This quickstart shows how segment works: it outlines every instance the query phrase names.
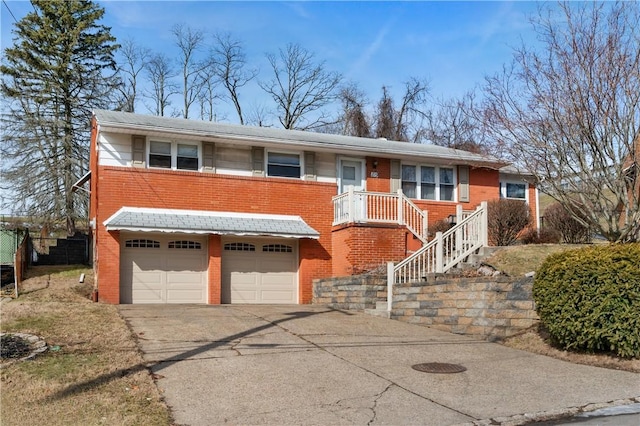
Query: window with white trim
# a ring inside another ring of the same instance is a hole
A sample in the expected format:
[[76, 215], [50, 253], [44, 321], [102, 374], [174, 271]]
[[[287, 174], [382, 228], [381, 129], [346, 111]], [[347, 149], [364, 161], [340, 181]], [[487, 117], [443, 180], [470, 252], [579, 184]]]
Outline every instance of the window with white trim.
[[528, 184], [525, 182], [509, 181], [500, 182], [500, 197], [503, 198], [516, 199], [528, 201], [527, 191], [528, 193]]
[[402, 191], [408, 198], [441, 201], [455, 201], [455, 169], [452, 167], [430, 166], [402, 165]]
[[272, 152], [267, 152], [267, 175], [270, 176], [280, 177], [297, 178], [301, 178], [301, 158], [300, 154], [296, 153]]
[[157, 141], [151, 140], [149, 144], [149, 167], [182, 170], [191, 170], [195, 171], [199, 169], [200, 161], [200, 150], [197, 143]]

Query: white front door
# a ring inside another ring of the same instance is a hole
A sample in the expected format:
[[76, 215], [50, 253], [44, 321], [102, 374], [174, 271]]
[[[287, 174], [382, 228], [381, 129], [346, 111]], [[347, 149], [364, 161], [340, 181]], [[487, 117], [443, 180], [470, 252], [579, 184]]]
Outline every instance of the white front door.
[[339, 193], [345, 193], [351, 185], [355, 191], [364, 191], [364, 178], [363, 171], [364, 169], [363, 162], [358, 160], [348, 160], [344, 159], [340, 161], [340, 184]]
[[[356, 192], [365, 191], [365, 174], [364, 176], [365, 166], [364, 161], [353, 159], [340, 159], [340, 175], [339, 194], [347, 193], [351, 187]], [[361, 194], [355, 194], [353, 199], [347, 198], [343, 198], [339, 211], [339, 217], [351, 217], [355, 222], [366, 219], [366, 205], [365, 197]]]

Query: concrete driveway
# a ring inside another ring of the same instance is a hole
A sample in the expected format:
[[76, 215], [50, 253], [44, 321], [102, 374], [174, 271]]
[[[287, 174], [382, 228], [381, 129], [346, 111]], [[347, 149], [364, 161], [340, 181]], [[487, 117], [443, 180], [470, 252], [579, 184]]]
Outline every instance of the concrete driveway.
[[[490, 424], [489, 420], [506, 424], [520, 424], [533, 419], [542, 420], [554, 415], [640, 401], [640, 374], [577, 365], [504, 347], [497, 344], [391, 320], [316, 306], [282, 306], [246, 305], [207, 306], [201, 305], [121, 305], [120, 311], [138, 337], [140, 347], [179, 425], [246, 424], [323, 424], [410, 424], [447, 425], [471, 423]], [[415, 371], [412, 365], [433, 362], [463, 365], [467, 371], [453, 374], [434, 374]]]

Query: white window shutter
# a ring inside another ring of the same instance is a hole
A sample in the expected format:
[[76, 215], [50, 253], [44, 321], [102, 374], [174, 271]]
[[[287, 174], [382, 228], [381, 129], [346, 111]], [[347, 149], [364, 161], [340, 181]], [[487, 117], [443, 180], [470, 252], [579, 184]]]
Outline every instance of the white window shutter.
[[202, 145], [203, 155], [202, 162], [203, 166], [203, 170], [207, 172], [215, 173], [215, 144], [211, 142], [203, 142]]
[[146, 143], [145, 136], [137, 135], [132, 135], [132, 165], [135, 167], [145, 167], [145, 157]]
[[315, 181], [317, 178], [315, 159], [315, 152], [305, 151], [304, 154], [304, 166], [305, 170], [304, 174], [305, 180]]
[[401, 188], [401, 165], [400, 160], [391, 160], [390, 165], [390, 192], [394, 193]]
[[263, 147], [252, 147], [252, 166], [253, 176], [265, 176], [264, 163], [264, 155], [265, 151]]

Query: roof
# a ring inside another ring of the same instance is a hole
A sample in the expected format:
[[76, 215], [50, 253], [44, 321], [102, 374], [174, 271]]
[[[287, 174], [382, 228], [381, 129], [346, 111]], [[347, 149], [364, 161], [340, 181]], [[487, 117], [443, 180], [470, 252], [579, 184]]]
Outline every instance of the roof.
[[203, 140], [229, 140], [259, 146], [285, 146], [358, 155], [384, 156], [391, 158], [404, 158], [411, 157], [436, 159], [459, 165], [471, 165], [496, 169], [505, 166], [505, 162], [493, 157], [435, 145], [390, 141], [385, 139], [365, 138], [304, 131], [229, 124], [189, 119], [173, 118], [103, 110], [94, 110], [94, 115], [101, 131], [126, 132], [138, 132], [142, 134], [193, 137]]
[[274, 236], [288, 238], [306, 238], [319, 239], [319, 233], [310, 227], [300, 216], [240, 213], [166, 209], [123, 207], [104, 222], [108, 231], [120, 230], [140, 232], [159, 232], [205, 234], [252, 236]]

